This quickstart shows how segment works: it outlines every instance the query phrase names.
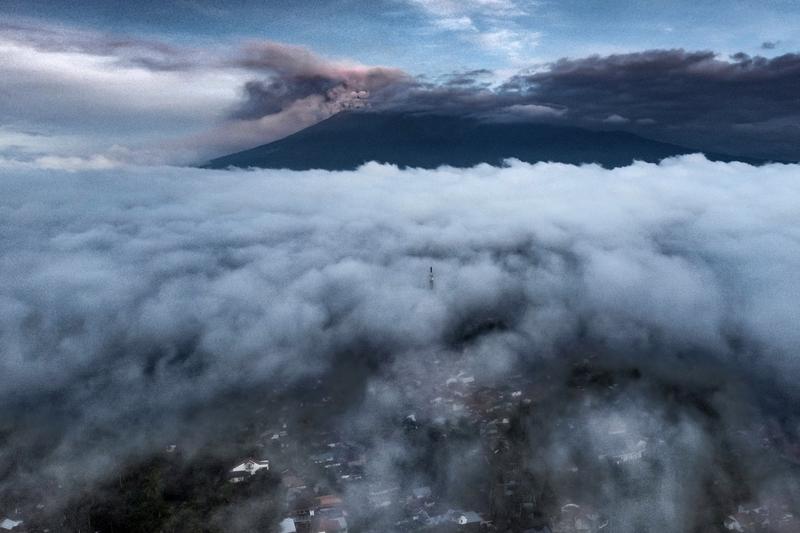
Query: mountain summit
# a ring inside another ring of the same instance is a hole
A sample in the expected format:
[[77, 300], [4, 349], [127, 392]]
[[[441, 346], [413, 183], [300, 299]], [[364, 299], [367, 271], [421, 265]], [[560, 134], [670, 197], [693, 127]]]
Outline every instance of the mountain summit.
[[[207, 168], [249, 167], [265, 168], [350, 170], [370, 161], [395, 164], [401, 167], [435, 168], [442, 165], [469, 167], [482, 163], [501, 164], [504, 159], [514, 158], [531, 163], [545, 161], [573, 164], [594, 163], [610, 168], [629, 165], [635, 160], [656, 162], [668, 157], [698, 152], [681, 146], [660, 142], [622, 131], [597, 131], [568, 126], [523, 122], [488, 122], [470, 117], [350, 111], [343, 112], [285, 138], [247, 150], [214, 159], [203, 166]], [[716, 154], [706, 154], [710, 159], [733, 160], [737, 158]]]

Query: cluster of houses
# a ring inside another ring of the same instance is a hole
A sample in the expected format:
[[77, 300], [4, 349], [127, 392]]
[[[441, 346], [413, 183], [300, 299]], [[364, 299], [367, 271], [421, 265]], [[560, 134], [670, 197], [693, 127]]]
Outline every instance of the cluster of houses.
[[771, 502], [755, 507], [739, 506], [736, 513], [729, 515], [725, 520], [723, 524], [726, 530], [739, 533], [795, 533], [800, 531], [800, 518], [788, 505], [775, 502]]
[[319, 496], [302, 505], [297, 505], [292, 508], [292, 515], [284, 519], [280, 525], [282, 533], [348, 533], [348, 512], [344, 509], [342, 500], [339, 496], [328, 494], [330, 495]]
[[[447, 439], [461, 431], [479, 440], [462, 459], [488, 466], [492, 479], [469, 489], [473, 496], [468, 504], [445, 494], [434, 478], [394, 479], [371, 467], [381, 449], [366, 444], [355, 431], [344, 432], [337, 424], [324, 424], [325, 417], [299, 417], [298, 406], [277, 405], [269, 422], [258, 422], [242, 430], [240, 446], [253, 455], [231, 465], [226, 478], [235, 492], [262, 475], [277, 474], [281, 481], [284, 514], [278, 525], [279, 533], [346, 533], [357, 530], [366, 533], [449, 533], [519, 531], [523, 533], [614, 533], [614, 519], [592, 505], [590, 498], [559, 502], [531, 473], [531, 448], [514, 435], [520, 430], [520, 420], [552, 397], [548, 378], [535, 381], [528, 375], [505, 376], [502, 383], [485, 383], [470, 372], [434, 366], [428, 375], [403, 381], [403, 394], [414, 401], [397, 403], [397, 413], [392, 423], [399, 434], [410, 435], [434, 429]], [[759, 507], [740, 507], [721, 524], [725, 530], [740, 533], [800, 533], [800, 519], [786, 505], [770, 502]], [[659, 439], [648, 441], [619, 424], [609, 428], [602, 450], [592, 460], [625, 468], [659, 453]], [[791, 438], [766, 425], [755, 430], [743, 428], [757, 447], [773, 447], [777, 442], [784, 457], [792, 460], [800, 454]], [[322, 393], [304, 397], [299, 406], [301, 412], [326, 413], [338, 402]], [[26, 524], [19, 512], [0, 519], [0, 532], [24, 533]], [[561, 482], [572, 479], [579, 483], [585, 473], [567, 460], [557, 473]], [[167, 455], [177, 454], [175, 444], [166, 448]]]
[[[565, 503], [555, 516], [541, 517], [541, 490], [535, 489], [525, 466], [529, 450], [516, 447], [509, 433], [514, 417], [533, 408], [538, 400], [549, 393], [545, 385], [532, 383], [522, 374], [505, 379], [502, 385], [482, 386], [474, 375], [463, 370], [434, 377], [435, 383], [410, 380], [408, 395], [415, 398], [416, 411], [398, 414], [397, 421], [404, 431], [413, 432], [424, 426], [438, 427], [446, 432], [449, 427], [467, 427], [480, 436], [481, 444], [471, 460], [489, 463], [494, 474], [491, 485], [474, 489], [484, 492], [485, 505], [479, 508], [464, 509], [440, 496], [435, 485], [402, 486], [397, 480], [369, 478], [369, 449], [330, 430], [303, 431], [302, 444], [292, 438], [289, 418], [281, 418], [276, 426], [260, 433], [258, 445], [278, 463], [285, 492], [287, 516], [280, 524], [281, 533], [318, 533], [345, 532], [352, 527], [353, 510], [360, 516], [359, 531], [373, 531], [363, 521], [363, 516], [394, 517], [388, 527], [384, 521], [377, 531], [449, 533], [505, 531], [510, 528], [528, 533], [609, 533], [609, 520], [586, 504]], [[609, 453], [608, 459], [618, 463], [637, 461], [643, 457], [647, 447], [643, 440]], [[269, 461], [251, 459], [231, 469], [231, 481], [238, 482], [269, 468]], [[323, 397], [317, 403], [304, 406], [312, 410], [324, 410], [330, 399]]]
[[[311, 448], [304, 465], [290, 464], [281, 470], [281, 478], [285, 493], [285, 506], [289, 515], [279, 523], [279, 532], [284, 533], [346, 533], [350, 527], [350, 515], [344, 498], [350, 496], [351, 508], [357, 506], [361, 512], [380, 514], [403, 509], [410, 518], [394, 524], [397, 531], [427, 530], [433, 532], [476, 532], [484, 530], [484, 520], [476, 511], [447, 509], [435, 496], [430, 486], [418, 486], [404, 492], [399, 486], [388, 485], [379, 480], [369, 480], [365, 473], [366, 454], [363, 447], [353, 442], [341, 441], [330, 434], [319, 434], [319, 442], [311, 442]], [[233, 483], [240, 483], [269, 470], [270, 461], [249, 459], [231, 469], [229, 480]], [[286, 454], [289, 464], [297, 454]]]
[[[490, 531], [492, 527], [488, 517], [491, 509], [465, 509], [442, 498], [434, 485], [401, 486], [395, 480], [372, 478], [368, 475], [369, 450], [357, 441], [345, 438], [335, 430], [318, 427], [295, 429], [296, 417], [282, 412], [274, 426], [261, 430], [255, 444], [269, 460], [249, 459], [231, 468], [228, 480], [238, 484], [273, 468], [280, 474], [285, 494], [286, 517], [279, 523], [281, 533], [320, 533], [345, 532], [352, 528], [352, 511], [356, 511], [360, 519], [359, 530], [365, 531], [364, 516], [396, 517], [390, 527], [395, 531], [466, 532]], [[431, 413], [436, 412], [437, 423], [445, 424], [447, 419], [472, 415], [471, 395], [476, 383], [475, 377], [465, 372], [458, 372], [442, 378], [440, 387], [428, 402], [431, 408], [424, 416], [427, 422], [431, 422]], [[398, 424], [406, 431], [414, 431], [421, 424], [415, 413], [405, 413], [398, 418]], [[327, 396], [315, 400], [306, 397], [302, 408], [322, 413], [331, 401]], [[493, 419], [491, 426], [503, 426], [502, 418]], [[293, 431], [302, 432], [302, 439], [294, 438]], [[521, 401], [521, 392], [508, 400]], [[474, 422], [480, 417], [476, 412]], [[386, 527], [382, 520], [380, 528]]]

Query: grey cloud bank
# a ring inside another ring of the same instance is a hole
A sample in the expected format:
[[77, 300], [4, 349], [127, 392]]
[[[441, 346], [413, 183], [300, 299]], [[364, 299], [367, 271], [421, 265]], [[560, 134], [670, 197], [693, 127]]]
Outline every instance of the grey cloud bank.
[[[188, 422], [186, 415], [246, 389], [282, 392], [309, 379], [336, 377], [372, 399], [348, 405], [345, 424], [366, 425], [391, 405], [407, 379], [424, 379], [432, 359], [445, 356], [489, 379], [502, 382], [509, 374], [536, 364], [554, 364], [574, 350], [592, 351], [685, 384], [734, 373], [765, 380], [793, 399], [797, 393], [800, 301], [800, 167], [789, 165], [752, 166], [709, 162], [698, 155], [617, 169], [511, 162], [504, 168], [405, 170], [370, 163], [355, 172], [215, 171], [162, 167], [67, 172], [18, 168], [4, 171], [0, 183], [0, 407], [2, 487], [18, 486], [32, 475], [103, 477], [103, 468], [188, 433], [201, 442], [218, 421]], [[666, 415], [649, 418], [632, 406], [620, 411], [586, 404], [564, 412], [565, 419], [622, 417], [632, 425], [670, 427], [683, 451], [705, 453], [706, 430]], [[567, 446], [564, 427], [542, 431], [538, 449], [552, 466]], [[672, 501], [682, 514], [671, 483], [688, 483], [684, 469], [666, 469], [676, 474], [648, 496], [653, 503]], [[590, 449], [604, 445], [590, 422], [576, 439]], [[390, 439], [384, 453], [403, 456], [403, 447]], [[388, 476], [400, 475], [379, 461], [369, 467]], [[427, 288], [427, 270], [434, 266], [436, 289]], [[646, 511], [631, 509], [631, 531]], [[704, 370], [686, 374], [687, 359]], [[480, 330], [487, 320], [503, 327]], [[667, 508], [658, 523], [671, 524]]]

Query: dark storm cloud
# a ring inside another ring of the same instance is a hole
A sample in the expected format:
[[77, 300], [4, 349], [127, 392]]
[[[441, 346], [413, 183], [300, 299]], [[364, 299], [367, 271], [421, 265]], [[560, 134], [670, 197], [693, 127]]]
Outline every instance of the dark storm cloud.
[[438, 80], [418, 79], [388, 86], [369, 100], [374, 110], [464, 114], [490, 119], [551, 120], [592, 128], [615, 127], [699, 149], [760, 157], [795, 160], [800, 156], [796, 148], [800, 141], [800, 112], [795, 88], [800, 84], [800, 55], [790, 54], [769, 58], [740, 53], [724, 59], [709, 51], [655, 50], [638, 53], [561, 60], [541, 66], [533, 73], [520, 73], [501, 83], [491, 83], [491, 71], [459, 72]]
[[487, 82], [487, 71], [456, 73], [441, 80], [417, 80], [384, 92], [371, 100], [373, 108], [399, 111], [466, 114], [490, 119], [551, 120], [592, 128], [605, 127], [623, 128], [644, 135], [703, 150], [790, 160], [800, 157], [797, 147], [800, 142], [800, 112], [795, 88], [800, 84], [800, 55], [790, 54], [769, 58], [738, 53], [726, 59], [710, 51], [655, 50], [638, 53], [560, 60], [540, 67], [533, 73], [520, 73], [499, 84]]
[[649, 126], [642, 130], [678, 142], [701, 148], [770, 157], [798, 158], [796, 146], [800, 138], [798, 103], [796, 88], [800, 82], [800, 54], [787, 54], [773, 58], [737, 54], [728, 59], [722, 59], [712, 52], [690, 52], [682, 50], [655, 50], [638, 53], [559, 60], [543, 71], [528, 75], [516, 75], [502, 88], [536, 100], [554, 102], [567, 107], [573, 119], [587, 122], [607, 120], [615, 116]]
[[493, 71], [486, 69], [476, 69], [478, 70], [465, 71], [467, 72], [454, 73], [446, 79], [443, 83], [450, 86], [470, 86], [478, 84], [487, 84], [486, 78], [493, 76]]
[[631, 119], [650, 118], [670, 122], [667, 117], [674, 116], [673, 123], [681, 123], [718, 121], [730, 124], [762, 121], [787, 114], [796, 99], [794, 88], [800, 79], [800, 55], [788, 54], [772, 59], [738, 53], [729, 60], [721, 60], [712, 52], [687, 52], [680, 49], [578, 59], [564, 59], [552, 64], [547, 71], [526, 76], [518, 76], [505, 85], [509, 89], [532, 92], [537, 96], [561, 101], [589, 118], [602, 119], [613, 111], [626, 114]]

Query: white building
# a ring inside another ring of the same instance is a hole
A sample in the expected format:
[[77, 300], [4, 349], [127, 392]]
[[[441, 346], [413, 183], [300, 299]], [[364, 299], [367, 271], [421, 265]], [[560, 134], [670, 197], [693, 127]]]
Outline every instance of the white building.
[[249, 477], [256, 474], [259, 470], [269, 470], [269, 461], [267, 460], [256, 461], [251, 459], [250, 459], [235, 467], [231, 470], [230, 482], [237, 483], [243, 481]]
[[279, 525], [279, 533], [296, 533], [296, 528], [294, 520], [291, 518], [284, 518]]
[[481, 517], [476, 513], [472, 511], [466, 511], [458, 514], [455, 521], [460, 525], [481, 524]]
[[4, 518], [0, 523], [0, 529], [9, 531], [12, 530], [23, 523], [22, 521], [16, 521], [8, 518]]

